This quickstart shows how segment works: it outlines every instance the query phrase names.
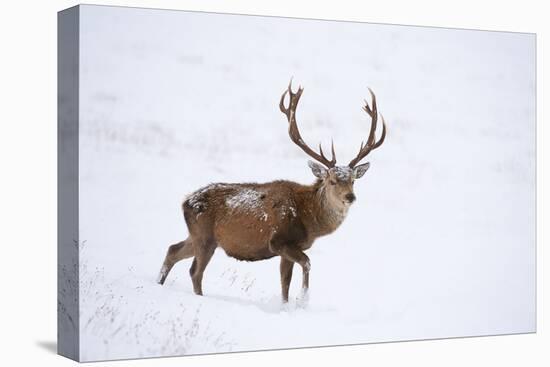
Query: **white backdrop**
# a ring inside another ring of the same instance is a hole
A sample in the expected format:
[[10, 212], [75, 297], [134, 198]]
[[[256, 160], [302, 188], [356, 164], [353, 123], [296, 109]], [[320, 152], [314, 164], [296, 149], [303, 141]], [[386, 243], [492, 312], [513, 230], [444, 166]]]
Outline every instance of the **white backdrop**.
[[[80, 158], [81, 321], [81, 359], [86, 360], [203, 353], [460, 336], [531, 332], [535, 330], [535, 188], [534, 184], [535, 42], [534, 35], [210, 14], [85, 6], [81, 9]], [[234, 262], [218, 251], [208, 266], [204, 280], [205, 298], [194, 296], [188, 274], [190, 259], [176, 266], [163, 290], [154, 281], [168, 244], [180, 241], [188, 234], [180, 210], [183, 196], [211, 182], [266, 181], [283, 178], [306, 183], [315, 180], [306, 164], [308, 158], [288, 140], [286, 120], [278, 109], [278, 100], [291, 74], [306, 88], [297, 113], [302, 133], [311, 144], [333, 138], [343, 166], [353, 157], [368, 132], [368, 118], [360, 109], [369, 84], [376, 92], [390, 131], [386, 143], [369, 156], [373, 168], [355, 185], [358, 198], [342, 227], [334, 234], [318, 240], [308, 253], [313, 263], [310, 301], [306, 308], [281, 309], [277, 259], [250, 264]]]
[[[10, 84], [10, 96], [19, 95], [32, 98], [34, 107], [30, 109], [16, 103], [6, 105], [8, 116], [14, 121], [22, 121], [21, 116], [38, 132], [21, 141], [27, 141], [17, 160], [12, 160], [13, 155], [3, 151], [7, 169], [16, 173], [20, 179], [7, 182], [5, 202], [10, 211], [10, 217], [28, 218], [24, 211], [31, 205], [37, 209], [41, 222], [32, 224], [37, 230], [28, 232], [28, 221], [18, 221], [5, 232], [7, 236], [5, 242], [21, 243], [21, 255], [31, 243], [34, 255], [25, 257], [36, 271], [21, 274], [19, 264], [10, 260], [3, 270], [7, 272], [3, 279], [13, 279], [13, 274], [19, 274], [18, 282], [11, 282], [6, 292], [17, 296], [12, 304], [5, 304], [7, 310], [3, 316], [13, 315], [12, 311], [24, 311], [28, 322], [21, 323], [18, 317], [5, 318], [5, 329], [10, 331], [9, 335], [2, 335], [4, 344], [12, 346], [6, 356], [22, 356], [61, 361], [50, 355], [40, 347], [54, 338], [55, 328], [54, 312], [55, 308], [55, 270], [50, 266], [54, 261], [55, 255], [54, 208], [55, 198], [51, 197], [55, 190], [53, 166], [54, 158], [55, 93], [51, 93], [53, 87], [55, 64], [53, 47], [55, 31], [53, 27], [55, 19], [51, 17], [46, 21], [35, 21], [36, 28], [26, 28], [21, 32], [4, 32], [5, 36], [18, 33], [19, 37], [9, 38], [5, 44], [11, 47], [16, 40], [19, 46], [27, 40], [43, 51], [39, 58], [34, 50], [17, 47], [15, 55], [25, 55], [14, 59], [14, 64], [4, 70], [14, 70], [16, 65], [26, 67], [26, 74], [35, 76], [34, 80], [41, 81], [31, 87], [10, 71], [4, 75], [19, 83]], [[527, 336], [423, 343], [399, 344], [307, 351], [291, 351], [280, 353], [237, 355], [193, 359], [194, 363], [212, 363], [226, 361], [233, 363], [261, 363], [302, 358], [325, 360], [348, 358], [370, 358], [377, 362], [406, 361], [416, 358], [428, 359], [436, 362], [466, 363], [474, 358], [478, 361], [500, 360], [503, 364], [534, 361], [537, 357], [538, 346], [542, 345], [544, 334]], [[537, 23], [538, 13], [524, 14], [515, 9], [504, 10], [496, 14], [490, 12], [492, 6], [487, 6], [487, 13], [477, 3], [475, 12], [469, 7], [462, 4], [460, 9], [423, 11], [409, 11], [403, 3], [400, 7], [380, 4], [376, 9], [369, 9], [370, 17], [365, 15], [362, 19], [398, 22], [464, 26], [468, 27], [493, 28], [544, 32], [541, 21]], [[286, 5], [285, 9], [277, 14], [353, 19], [361, 16], [363, 9], [343, 6], [336, 8], [297, 8]], [[225, 10], [219, 3], [215, 9], [238, 12], [268, 13], [267, 8], [261, 9], [246, 5]], [[15, 139], [9, 139], [14, 143], [4, 145], [3, 149], [18, 149]], [[36, 42], [36, 36], [49, 37], [51, 42]], [[12, 124], [13, 131], [16, 135], [24, 124]], [[22, 245], [21, 233], [28, 235], [27, 247]], [[155, 363], [177, 363], [178, 360], [163, 360]], [[5, 22], [8, 26], [15, 27], [20, 23]], [[14, 195], [16, 187], [25, 195]], [[492, 23], [486, 23], [487, 15], [491, 14]], [[44, 181], [43, 185], [37, 185], [37, 177]], [[36, 351], [32, 353], [22, 353], [27, 348]], [[60, 2], [59, 9], [71, 4]], [[163, 6], [174, 7], [170, 2], [163, 2]], [[446, 360], [448, 355], [455, 355], [451, 361]], [[192, 8], [194, 4], [190, 3], [186, 8]], [[29, 204], [21, 207], [21, 201]], [[417, 9], [424, 8], [415, 3]], [[526, 5], [523, 10], [532, 9]], [[49, 89], [51, 94], [43, 93]]]

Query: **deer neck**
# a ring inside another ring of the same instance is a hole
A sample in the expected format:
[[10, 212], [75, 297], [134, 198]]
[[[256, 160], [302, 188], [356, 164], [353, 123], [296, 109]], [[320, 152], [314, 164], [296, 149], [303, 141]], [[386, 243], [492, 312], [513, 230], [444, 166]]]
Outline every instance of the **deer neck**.
[[331, 233], [339, 227], [347, 215], [348, 207], [343, 207], [332, 204], [327, 195], [325, 188], [321, 182], [316, 182], [312, 187], [309, 202], [312, 206], [311, 210], [312, 214], [310, 226], [310, 230], [317, 236], [323, 236]]

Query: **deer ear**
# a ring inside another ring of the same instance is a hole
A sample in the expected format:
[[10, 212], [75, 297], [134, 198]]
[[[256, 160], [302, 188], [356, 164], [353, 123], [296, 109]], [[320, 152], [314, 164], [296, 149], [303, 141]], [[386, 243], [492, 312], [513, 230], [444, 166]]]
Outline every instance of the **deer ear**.
[[355, 167], [353, 171], [354, 175], [355, 178], [357, 179], [362, 177], [370, 167], [370, 162], [368, 162], [361, 165]]
[[308, 161], [308, 165], [311, 169], [315, 177], [319, 178], [320, 179], [324, 179], [326, 178], [328, 173], [326, 168], [321, 165], [317, 163], [312, 161]]

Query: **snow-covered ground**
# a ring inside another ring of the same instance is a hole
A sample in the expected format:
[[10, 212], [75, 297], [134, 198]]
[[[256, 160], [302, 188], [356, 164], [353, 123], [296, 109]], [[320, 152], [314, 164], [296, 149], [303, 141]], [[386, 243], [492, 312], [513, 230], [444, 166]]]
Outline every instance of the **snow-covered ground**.
[[[535, 43], [534, 35], [135, 9], [83, 6], [81, 13], [80, 150], [80, 347], [82, 360], [130, 358], [463, 336], [529, 332], [535, 329]], [[194, 296], [188, 272], [190, 259], [175, 266], [164, 287], [155, 283], [167, 246], [188, 236], [180, 206], [185, 195], [211, 182], [263, 182], [281, 178], [309, 184], [313, 179], [305, 154], [288, 140], [286, 120], [277, 107], [279, 99], [291, 76], [306, 88], [297, 114], [303, 137], [312, 146], [322, 141], [327, 151], [332, 137], [340, 164], [347, 164], [368, 134], [368, 117], [360, 109], [370, 87], [375, 91], [389, 130], [385, 144], [370, 155], [371, 169], [354, 186], [358, 199], [336, 233], [318, 240], [308, 252], [312, 262], [310, 300], [305, 306], [298, 299], [301, 271], [295, 271], [289, 306], [281, 305], [278, 258], [260, 262], [237, 262], [218, 250], [206, 270], [203, 285], [205, 297]]]

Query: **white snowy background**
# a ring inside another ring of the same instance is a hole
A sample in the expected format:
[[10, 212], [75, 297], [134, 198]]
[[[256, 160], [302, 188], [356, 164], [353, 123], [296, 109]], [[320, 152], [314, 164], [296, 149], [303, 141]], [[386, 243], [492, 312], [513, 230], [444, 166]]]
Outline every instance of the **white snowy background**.
[[[81, 6], [80, 55], [80, 347], [82, 360], [130, 358], [526, 332], [535, 330], [535, 40], [534, 35], [152, 10]], [[305, 154], [288, 140], [286, 119], [278, 109], [279, 98], [291, 77], [305, 88], [297, 116], [304, 139], [311, 145], [334, 142], [340, 165], [349, 162], [368, 133], [369, 121], [361, 107], [370, 87], [375, 91], [389, 130], [384, 146], [370, 154], [371, 170], [354, 186], [358, 198], [344, 223], [334, 234], [318, 240], [308, 252], [312, 262], [310, 301], [303, 307], [297, 301], [302, 273], [296, 268], [288, 307], [281, 305], [278, 258], [260, 262], [237, 262], [218, 250], [206, 270], [203, 285], [205, 297], [194, 296], [188, 270], [192, 260], [184, 260], [174, 267], [164, 287], [155, 283], [167, 246], [188, 236], [180, 207], [184, 196], [211, 182], [263, 182], [282, 178], [310, 184], [313, 180]]]

